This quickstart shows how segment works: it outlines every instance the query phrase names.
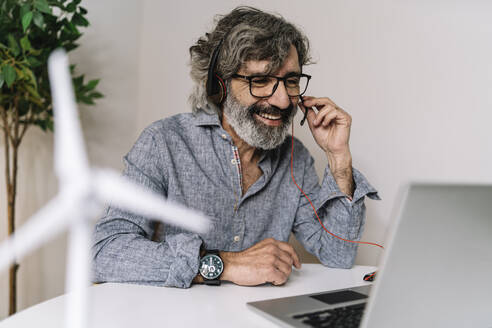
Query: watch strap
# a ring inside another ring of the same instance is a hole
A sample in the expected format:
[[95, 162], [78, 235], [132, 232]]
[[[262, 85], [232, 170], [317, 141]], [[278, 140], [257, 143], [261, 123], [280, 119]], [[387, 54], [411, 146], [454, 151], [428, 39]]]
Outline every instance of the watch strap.
[[210, 280], [206, 279], [202, 279], [204, 280], [204, 284], [212, 286], [220, 286], [221, 284], [221, 280], [219, 279], [214, 279]]

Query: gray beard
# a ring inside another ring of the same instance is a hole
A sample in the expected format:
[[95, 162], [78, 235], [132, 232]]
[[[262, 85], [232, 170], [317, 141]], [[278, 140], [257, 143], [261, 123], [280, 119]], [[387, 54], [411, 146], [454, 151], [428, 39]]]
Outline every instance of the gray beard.
[[272, 126], [268, 126], [261, 122], [256, 120], [251, 113], [250, 106], [241, 105], [234, 96], [230, 93], [227, 97], [223, 106], [223, 113], [229, 124], [243, 141], [253, 147], [265, 150], [270, 150], [275, 148], [283, 143], [288, 134], [288, 130], [297, 111], [297, 106], [292, 111], [291, 115], [278, 127]]

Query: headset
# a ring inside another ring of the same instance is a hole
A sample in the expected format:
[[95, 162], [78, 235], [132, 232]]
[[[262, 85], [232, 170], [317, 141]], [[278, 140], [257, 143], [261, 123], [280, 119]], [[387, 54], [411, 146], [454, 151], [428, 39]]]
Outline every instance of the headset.
[[208, 70], [208, 74], [206, 84], [206, 91], [208, 96], [215, 104], [220, 106], [226, 98], [227, 94], [227, 88], [225, 83], [222, 78], [218, 75], [216, 71], [217, 67], [217, 63], [221, 48], [223, 39], [222, 39], [214, 50], [212, 54]]

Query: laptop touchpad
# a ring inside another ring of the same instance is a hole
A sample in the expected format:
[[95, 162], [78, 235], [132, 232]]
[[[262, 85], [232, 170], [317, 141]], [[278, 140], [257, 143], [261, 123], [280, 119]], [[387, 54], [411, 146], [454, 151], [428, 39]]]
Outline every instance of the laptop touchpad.
[[367, 298], [367, 296], [363, 294], [348, 290], [344, 291], [327, 293], [310, 296], [310, 297], [325, 303], [330, 304], [334, 304], [352, 301], [363, 299]]

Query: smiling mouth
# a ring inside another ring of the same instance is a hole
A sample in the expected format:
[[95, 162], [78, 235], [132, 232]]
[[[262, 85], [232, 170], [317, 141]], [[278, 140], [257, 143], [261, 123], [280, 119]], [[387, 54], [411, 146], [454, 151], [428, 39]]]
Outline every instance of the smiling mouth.
[[257, 113], [257, 115], [263, 118], [274, 121], [278, 121], [282, 119], [282, 116], [280, 115], [275, 115], [263, 113]]

